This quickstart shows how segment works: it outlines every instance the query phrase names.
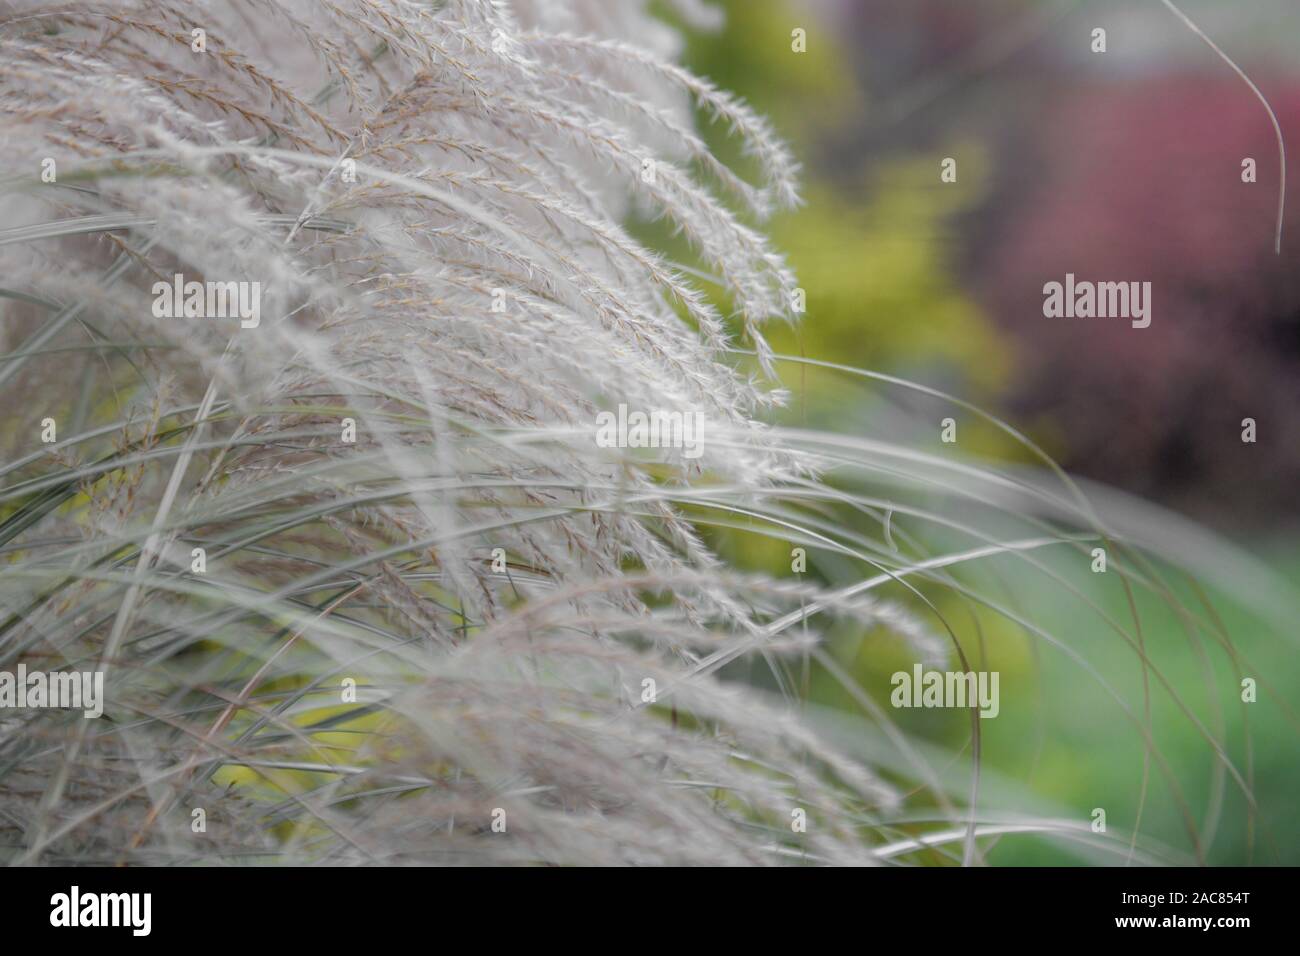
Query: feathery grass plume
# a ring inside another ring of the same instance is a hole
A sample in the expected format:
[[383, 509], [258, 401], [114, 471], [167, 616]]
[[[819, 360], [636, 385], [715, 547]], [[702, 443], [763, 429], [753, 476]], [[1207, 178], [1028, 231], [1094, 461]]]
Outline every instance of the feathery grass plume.
[[[772, 427], [772, 414], [786, 402], [762, 326], [787, 315], [794, 278], [755, 224], [798, 201], [792, 153], [746, 104], [672, 63], [679, 39], [640, 2], [329, 0], [10, 2], [0, 7], [3, 299], [0, 669], [105, 673], [104, 718], [53, 708], [0, 712], [0, 858], [15, 863], [881, 863], [960, 840], [973, 863], [983, 834], [1045, 833], [1136, 861], [1194, 859], [1212, 822], [1189, 819], [1187, 848], [1088, 833], [1087, 823], [980, 800], [979, 720], [972, 720], [974, 759], [942, 767], [888, 717], [832, 651], [831, 633], [899, 634], [923, 661], [967, 660], [962, 642], [922, 586], [989, 612], [1070, 656], [1076, 651], [966, 567], [1005, 559], [1091, 605], [1039, 552], [1085, 554], [1099, 540], [1115, 541], [1124, 583], [1169, 603], [1197, 641], [1231, 648], [1205, 608], [1185, 605], [1138, 547], [1145, 530], [1171, 527], [1141, 510], [1110, 527], [1076, 487], [866, 438]], [[609, 448], [595, 442], [599, 414], [620, 408], [697, 416], [700, 450]], [[683, 234], [736, 310], [725, 318], [684, 269], [635, 239], [622, 224], [639, 207]], [[834, 573], [776, 578], [731, 566], [715, 546], [723, 535], [822, 554]], [[752, 180], [718, 163], [694, 129], [697, 115], [725, 124], [752, 160]], [[840, 682], [862, 720], [811, 706], [794, 667]], [[1212, 727], [1193, 717], [1220, 772], [1249, 797], [1251, 784]], [[224, 315], [182, 288], [179, 315], [160, 307], [177, 278], [222, 286]], [[1143, 738], [1154, 773], [1180, 790], [1145, 721], [1103, 681]], [[1132, 623], [1108, 620], [1154, 685], [1162, 680]], [[1257, 608], [1285, 615], [1292, 599], [1256, 578]], [[686, 23], [714, 26], [710, 6], [678, 0]], [[733, 666], [748, 660], [767, 668], [769, 691]], [[1182, 538], [1169, 532], [1161, 557], [1179, 562]]]

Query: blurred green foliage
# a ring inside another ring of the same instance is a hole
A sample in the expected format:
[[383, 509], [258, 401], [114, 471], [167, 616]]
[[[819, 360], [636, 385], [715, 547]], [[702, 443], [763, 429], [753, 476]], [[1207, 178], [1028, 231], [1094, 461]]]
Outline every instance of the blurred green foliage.
[[[939, 182], [940, 155], [855, 156], [833, 145], [869, 108], [838, 39], [784, 2], [749, 3], [727, 0], [727, 27], [716, 33], [690, 32], [685, 62], [694, 71], [739, 94], [770, 119], [804, 163], [804, 207], [778, 217], [770, 230], [777, 248], [787, 256], [807, 294], [807, 314], [800, 328], [789, 333], [775, 330], [771, 337], [777, 348], [797, 355], [800, 337], [808, 354], [866, 368], [944, 364], [980, 391], [995, 389], [1008, 372], [1007, 345], [951, 277], [953, 236], [947, 224], [981, 198], [984, 175], [978, 143], [964, 143], [951, 149], [962, 157], [957, 184]], [[707, 129], [710, 145], [725, 160], [744, 170], [746, 161], [724, 129]], [[792, 53], [790, 31], [797, 26], [808, 30], [808, 51]]]

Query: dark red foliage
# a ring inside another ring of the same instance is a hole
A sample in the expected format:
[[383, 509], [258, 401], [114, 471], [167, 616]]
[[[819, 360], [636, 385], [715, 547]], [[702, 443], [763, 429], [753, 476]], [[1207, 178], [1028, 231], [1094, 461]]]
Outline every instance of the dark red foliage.
[[[1095, 86], [1058, 96], [1028, 137], [1023, 127], [1000, 159], [1002, 174], [984, 234], [975, 238], [985, 251], [975, 259], [975, 278], [990, 312], [1021, 344], [1019, 372], [1009, 400], [1017, 420], [1038, 422], [1072, 469], [1208, 516], [1261, 517], [1300, 511], [1300, 172], [1300, 87], [1260, 82], [1293, 141], [1288, 172], [1293, 186], [1280, 258], [1273, 251], [1279, 165], [1275, 141], [1266, 112], [1241, 81], [1227, 74], [1223, 80], [1174, 76]], [[1121, 319], [1044, 318], [1043, 285], [1069, 273], [1091, 281], [1151, 281], [1152, 326], [1137, 330]], [[1241, 419], [1258, 421], [1258, 444], [1241, 443]], [[1258, 161], [1257, 183], [1242, 183], [1244, 157]]]

